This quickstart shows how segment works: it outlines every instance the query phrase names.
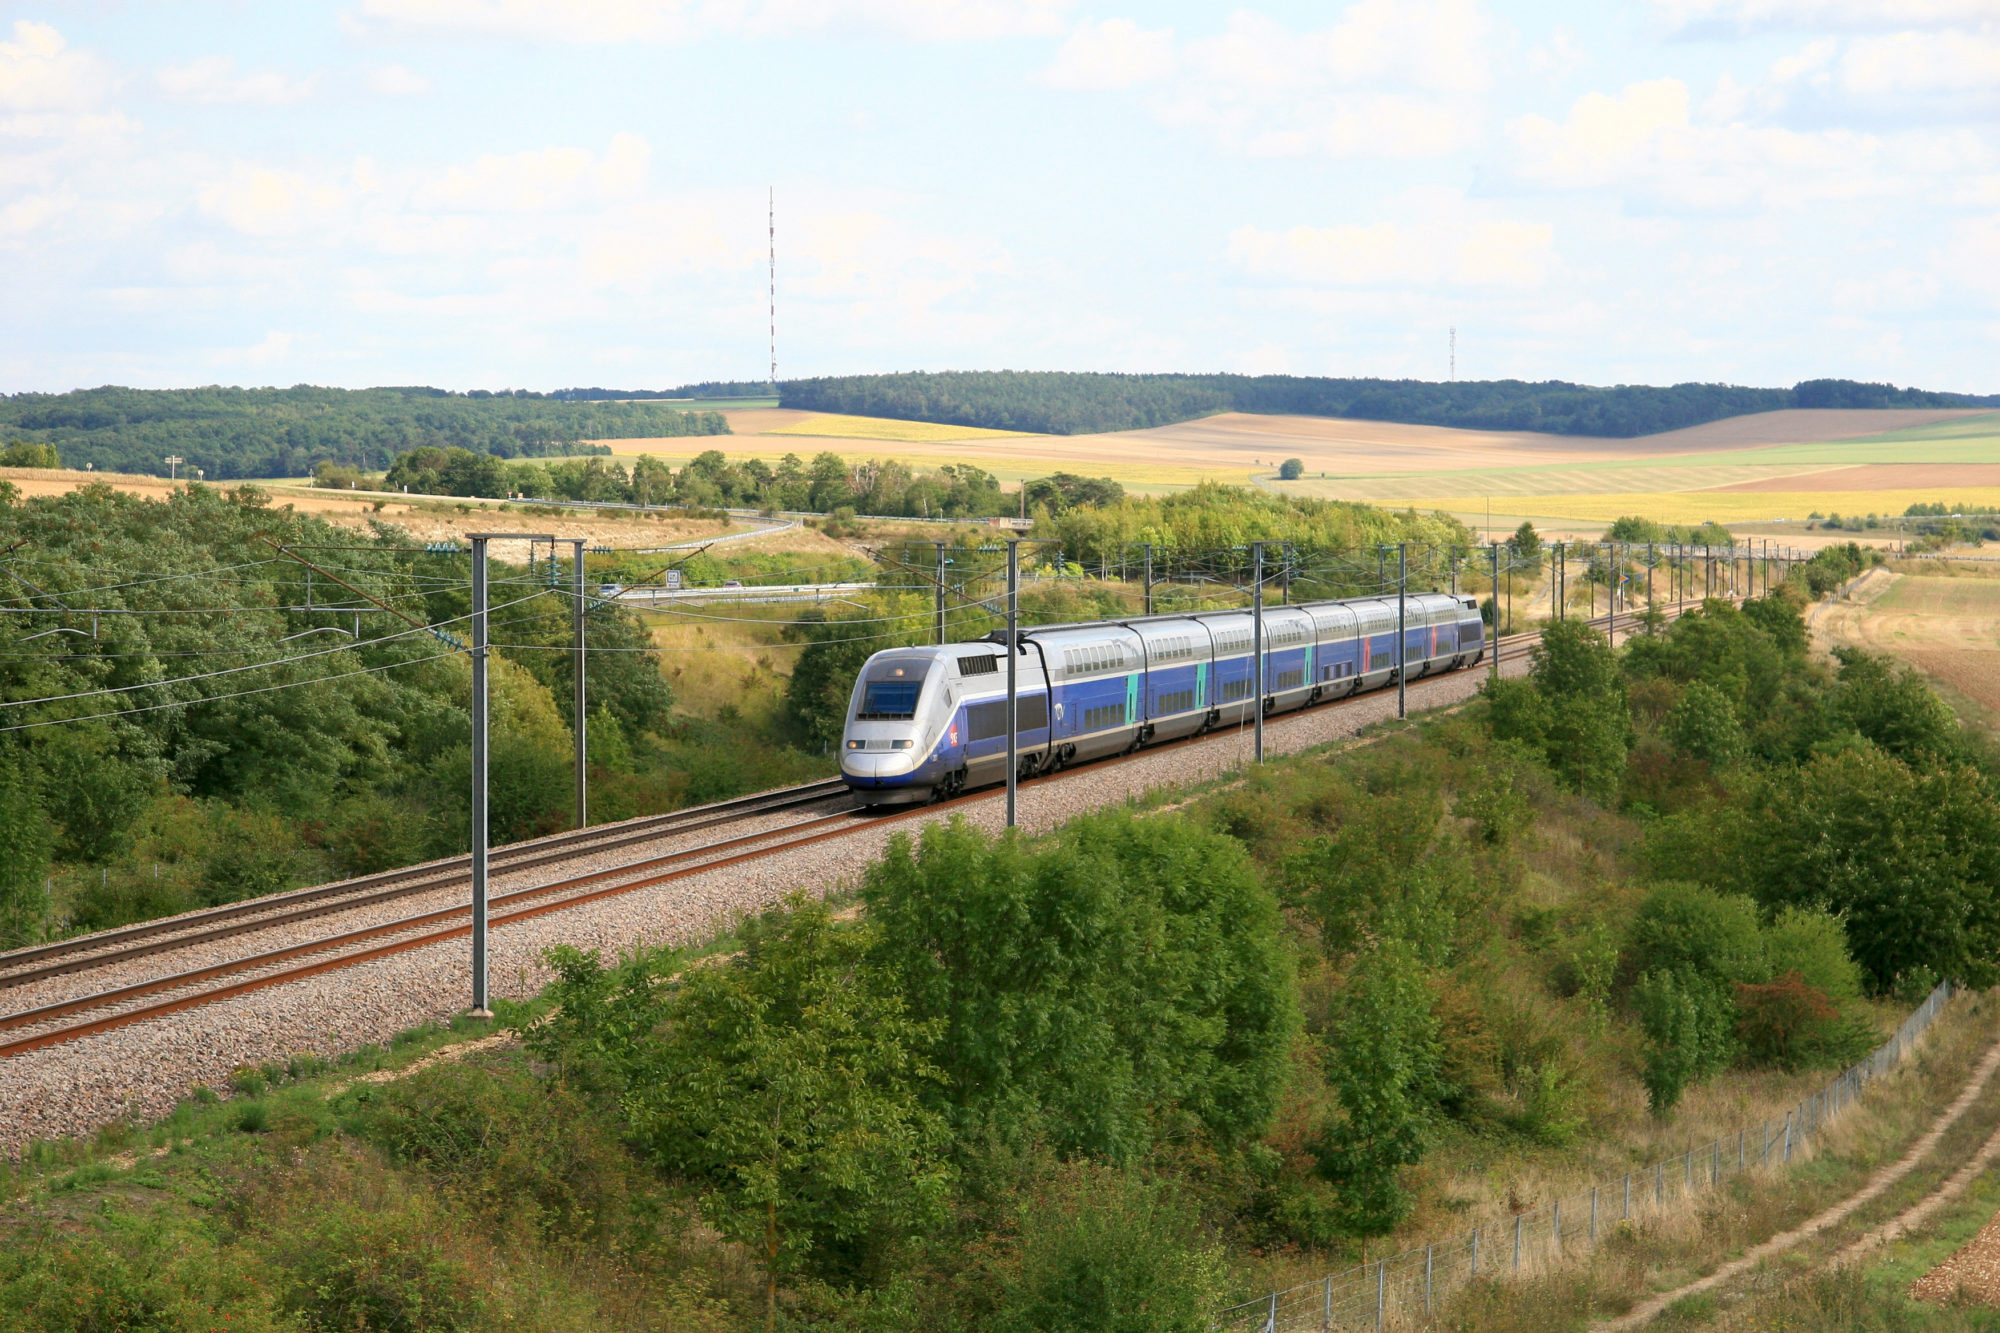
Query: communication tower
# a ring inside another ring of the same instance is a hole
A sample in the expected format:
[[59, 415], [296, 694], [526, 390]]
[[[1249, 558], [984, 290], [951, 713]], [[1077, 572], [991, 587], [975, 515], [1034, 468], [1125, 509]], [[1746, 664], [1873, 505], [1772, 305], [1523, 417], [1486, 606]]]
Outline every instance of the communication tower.
[[1455, 383], [1456, 377], [1456, 330], [1454, 325], [1449, 328], [1449, 379]]
[[775, 343], [775, 194], [772, 186], [769, 196], [768, 232], [769, 244], [769, 319], [770, 351], [770, 386], [775, 393], [777, 382], [777, 363]]

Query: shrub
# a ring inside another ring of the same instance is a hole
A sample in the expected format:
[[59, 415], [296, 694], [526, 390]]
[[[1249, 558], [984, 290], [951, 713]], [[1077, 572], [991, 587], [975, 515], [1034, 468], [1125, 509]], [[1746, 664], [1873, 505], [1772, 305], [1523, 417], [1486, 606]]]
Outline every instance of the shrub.
[[1741, 755], [1746, 741], [1734, 707], [1726, 695], [1705, 681], [1697, 680], [1689, 683], [1666, 719], [1666, 734], [1677, 750], [1694, 758], [1720, 765], [1732, 762]]
[[1839, 1012], [1824, 992], [1806, 983], [1795, 970], [1766, 985], [1742, 984], [1736, 985], [1737, 1033], [1746, 1056], [1755, 1063], [1777, 1065], [1790, 1071], [1804, 1066], [1810, 1049], [1831, 1029]]
[[1281, 480], [1296, 480], [1303, 476], [1304, 470], [1304, 464], [1302, 460], [1297, 458], [1288, 458], [1282, 463], [1279, 470], [1279, 476]]
[[1664, 1117], [1672, 1112], [1686, 1087], [1719, 1071], [1734, 1057], [1737, 1048], [1733, 1028], [1735, 1013], [1729, 994], [1714, 980], [1670, 969], [1643, 973], [1635, 990], [1635, 999], [1647, 1041], [1643, 1076], [1653, 1114]]
[[1837, 918], [1821, 910], [1785, 906], [1765, 932], [1766, 952], [1773, 975], [1797, 974], [1808, 985], [1820, 991], [1834, 1002], [1853, 1000], [1860, 997], [1862, 984], [1861, 970], [1848, 953], [1845, 929]]
[[1051, 1189], [1029, 1206], [1009, 1254], [999, 1263], [997, 1309], [986, 1326], [997, 1333], [1207, 1333], [1226, 1276], [1221, 1249], [1203, 1233], [1195, 1208], [1174, 1186], [1110, 1168], [1080, 1164], [1065, 1171]]
[[445, 1249], [426, 1210], [391, 1200], [371, 1207], [353, 1200], [320, 1200], [306, 1226], [276, 1238], [274, 1256], [285, 1273], [282, 1307], [315, 1333], [346, 1333], [361, 1329], [390, 1333], [453, 1333], [474, 1324], [484, 1305], [478, 1273]]

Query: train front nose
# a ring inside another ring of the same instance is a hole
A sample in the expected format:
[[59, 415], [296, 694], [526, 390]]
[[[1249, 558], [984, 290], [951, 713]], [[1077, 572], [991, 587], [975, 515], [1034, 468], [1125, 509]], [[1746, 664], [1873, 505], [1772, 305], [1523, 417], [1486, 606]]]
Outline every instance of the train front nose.
[[848, 748], [842, 753], [841, 768], [851, 781], [870, 782], [881, 785], [892, 779], [907, 780], [915, 769], [917, 755], [912, 742], [904, 741], [902, 749], [877, 749], [872, 747], [883, 742], [868, 743], [870, 748]]

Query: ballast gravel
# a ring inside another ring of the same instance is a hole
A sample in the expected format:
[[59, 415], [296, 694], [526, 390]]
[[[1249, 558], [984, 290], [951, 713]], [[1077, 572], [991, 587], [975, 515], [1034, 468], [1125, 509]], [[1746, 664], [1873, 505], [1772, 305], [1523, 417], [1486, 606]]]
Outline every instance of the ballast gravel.
[[[469, 941], [459, 938], [0, 1060], [0, 1149], [14, 1155], [34, 1140], [83, 1135], [119, 1120], [144, 1121], [162, 1116], [199, 1086], [221, 1089], [234, 1069], [303, 1052], [330, 1058], [463, 1011], [469, 1003]], [[893, 837], [956, 815], [995, 832], [1004, 825], [1004, 795], [994, 790], [898, 819], [875, 819], [842, 836], [496, 928], [490, 937], [490, 988], [495, 997], [529, 998], [551, 978], [541, 954], [556, 943], [601, 951], [608, 957], [640, 947], [698, 942], [802, 888], [821, 895], [852, 886]], [[1123, 761], [1090, 766], [1021, 788], [1018, 821], [1030, 833], [1046, 832], [1077, 816], [1166, 789], [1206, 782], [1243, 768], [1253, 756], [1251, 727], [1196, 743], [1140, 753]], [[1396, 714], [1395, 692], [1391, 689], [1268, 721], [1265, 752], [1279, 756], [1339, 741]], [[1411, 711], [1459, 704], [1477, 693], [1488, 671], [1476, 668], [1410, 684]], [[638, 849], [626, 848], [527, 875], [526, 883], [639, 860]], [[265, 948], [328, 932], [324, 923], [309, 923], [266, 933]], [[661, 840], [665, 850], [723, 832], [719, 829]], [[241, 939], [214, 946], [237, 958], [249, 951]], [[1523, 657], [1502, 663], [1503, 675], [1525, 674]], [[797, 814], [764, 816], [774, 827], [798, 821]], [[407, 898], [393, 905], [391, 917], [418, 910]], [[103, 989], [106, 974], [92, 973], [87, 989]]]

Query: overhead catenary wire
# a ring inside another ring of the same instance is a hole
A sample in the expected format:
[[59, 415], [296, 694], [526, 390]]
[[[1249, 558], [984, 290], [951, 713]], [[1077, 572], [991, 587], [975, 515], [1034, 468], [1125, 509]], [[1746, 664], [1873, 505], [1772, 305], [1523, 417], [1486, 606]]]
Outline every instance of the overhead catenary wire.
[[[0, 707], [22, 707], [185, 684], [315, 659], [337, 653], [352, 651], [355, 645], [344, 644], [264, 662], [225, 668], [196, 675], [74, 693], [23, 700], [0, 700]], [[369, 644], [385, 644], [469, 620], [470, 614], [369, 640]], [[530, 600], [536, 593], [501, 606], [509, 606]]]
[[459, 649], [422, 657], [382, 664], [307, 680], [287, 682], [217, 695], [205, 695], [195, 699], [177, 700], [93, 714], [50, 719], [0, 726], [1, 733], [120, 717], [178, 707], [191, 707], [239, 698], [320, 684], [356, 676], [371, 674], [463, 655]]

